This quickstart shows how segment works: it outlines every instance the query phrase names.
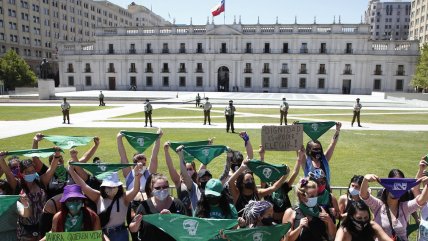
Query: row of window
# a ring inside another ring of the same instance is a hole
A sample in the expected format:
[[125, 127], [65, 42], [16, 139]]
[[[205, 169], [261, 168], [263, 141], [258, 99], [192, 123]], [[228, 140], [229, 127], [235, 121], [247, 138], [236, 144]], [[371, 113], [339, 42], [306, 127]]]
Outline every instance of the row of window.
[[[325, 54], [328, 52], [327, 47], [327, 43], [320, 43], [319, 51], [315, 51], [318, 53]], [[308, 43], [301, 43], [300, 50], [299, 48], [299, 53], [309, 53]], [[162, 49], [158, 52], [165, 54], [170, 53], [169, 47], [168, 43], [162, 43]], [[272, 51], [270, 43], [264, 43], [264, 47], [261, 53], [271, 53]], [[344, 53], [353, 54], [352, 43], [346, 43]], [[253, 53], [252, 43], [248, 42], [245, 46], [244, 53]], [[186, 47], [186, 43], [180, 43], [179, 48], [177, 52], [180, 53], [187, 53]], [[283, 43], [281, 51], [283, 53], [290, 53], [289, 43]], [[220, 49], [220, 53], [228, 53], [227, 43], [221, 43]], [[136, 54], [137, 52], [134, 42], [130, 44], [129, 53], [132, 54]], [[196, 53], [204, 53], [204, 51], [202, 43], [197, 43]], [[147, 43], [146, 46], [145, 53], [153, 53], [153, 49], [151, 43]], [[108, 54], [115, 54], [114, 44], [108, 44]]]
[[[404, 79], [397, 79], [395, 85], [395, 91], [403, 91], [404, 85]], [[373, 84], [373, 90], [381, 90], [382, 86], [381, 79], [374, 79]], [[244, 77], [244, 88], [252, 88], [253, 86], [251, 77]], [[307, 78], [299, 78], [299, 89], [307, 89]], [[281, 78], [280, 83], [280, 87], [285, 89], [289, 88], [289, 82], [288, 78]], [[262, 88], [271, 88], [270, 78], [266, 77], [262, 79]], [[323, 78], [318, 78], [317, 87], [319, 89], [325, 89], [326, 80]], [[153, 87], [153, 76], [146, 76], [146, 80], [145, 87]], [[169, 77], [165, 75], [162, 79], [162, 87], [169, 87], [170, 85]], [[196, 78], [195, 87], [203, 87], [203, 77], [199, 76]], [[179, 80], [179, 87], [186, 87], [186, 77], [180, 75]], [[92, 86], [92, 76], [85, 76], [85, 86]], [[131, 76], [130, 79], [130, 86], [137, 86], [137, 80], [135, 76]], [[74, 86], [74, 76], [68, 76], [68, 86]]]
[[[290, 74], [288, 63], [282, 63], [280, 71], [281, 74]], [[398, 65], [395, 75], [401, 76], [405, 75], [404, 65]], [[179, 63], [178, 73], [187, 73], [186, 63]], [[299, 74], [308, 74], [307, 64], [300, 64]], [[252, 63], [246, 63], [244, 69], [244, 73], [253, 73]], [[268, 63], [263, 63], [262, 73], [271, 73], [270, 64]], [[343, 75], [352, 74], [351, 64], [345, 64]], [[318, 74], [327, 74], [326, 68], [326, 64], [319, 64]], [[374, 75], [382, 75], [382, 65], [375, 65]], [[149, 73], [153, 73], [154, 71], [151, 63], [146, 63], [146, 67], [144, 72]], [[168, 63], [163, 63], [161, 73], [169, 73], [170, 71]], [[129, 73], [137, 73], [136, 63], [130, 63]], [[195, 71], [197, 73], [203, 73], [203, 67], [202, 63], [197, 63]], [[111, 72], [112, 73], [116, 72], [115, 69], [114, 63], [109, 63], [107, 72]], [[74, 67], [72, 63], [68, 63], [67, 70], [68, 73], [74, 73]], [[85, 63], [84, 72], [88, 73], [92, 72], [91, 69], [90, 63]]]

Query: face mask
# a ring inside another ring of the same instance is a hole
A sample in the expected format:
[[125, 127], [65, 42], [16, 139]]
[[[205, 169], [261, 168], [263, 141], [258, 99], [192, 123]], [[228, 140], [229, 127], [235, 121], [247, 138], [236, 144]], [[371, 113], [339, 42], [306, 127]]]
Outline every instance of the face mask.
[[59, 164], [56, 169], [55, 171], [55, 175], [57, 176], [59, 181], [65, 181], [66, 177], [67, 170], [66, 169], [63, 165]]
[[207, 203], [208, 201], [209, 205], [214, 206], [219, 204], [220, 198], [221, 197], [210, 197], [208, 198], [207, 199]]
[[161, 190], [154, 190], [153, 192], [153, 196], [154, 196], [161, 201], [165, 200], [169, 195], [169, 191], [168, 189], [165, 189]]
[[312, 150], [311, 152], [311, 156], [316, 159], [319, 160], [322, 158], [322, 151], [320, 150]]
[[305, 203], [306, 206], [310, 208], [312, 208], [316, 206], [317, 204], [317, 197], [311, 197], [313, 198], [308, 198], [308, 201], [306, 202]]
[[359, 195], [360, 193], [360, 191], [352, 187], [351, 186], [348, 190], [350, 195], [355, 196]]
[[188, 175], [191, 177], [192, 177], [195, 172], [194, 170], [187, 170]]
[[207, 183], [208, 182], [200, 182], [200, 187], [201, 189], [205, 189], [205, 187]]
[[230, 103], [229, 106], [232, 106], [234, 104]]
[[20, 172], [20, 168], [18, 167], [11, 169], [12, 172], [15, 178], [16, 177], [18, 176]]
[[34, 180], [39, 178], [39, 175], [37, 173], [33, 173], [33, 174], [24, 175], [24, 179], [25, 181], [30, 183], [34, 181]]
[[356, 220], [352, 217], [351, 219], [353, 224], [354, 224], [356, 229], [359, 231], [363, 230], [369, 223], [371, 221], [360, 221]]
[[244, 188], [250, 189], [254, 189], [255, 184], [252, 182], [246, 182], [248, 183], [244, 183]]
[[78, 213], [82, 207], [83, 206], [82, 202], [66, 202], [66, 205], [71, 214], [74, 215]]
[[140, 169], [140, 174], [145, 174], [143, 173], [147, 170], [146, 166], [143, 166], [141, 170]]
[[318, 188], [318, 194], [321, 194], [323, 191], [324, 193], [324, 191], [326, 188], [326, 184], [322, 184], [324, 185], [319, 185]]
[[269, 218], [264, 218], [260, 221], [264, 224], [262, 225], [268, 226], [272, 226], [274, 221], [273, 217], [267, 217]]
[[107, 196], [112, 198], [115, 197], [118, 191], [118, 187], [106, 187], [105, 190], [105, 194], [106, 192]]

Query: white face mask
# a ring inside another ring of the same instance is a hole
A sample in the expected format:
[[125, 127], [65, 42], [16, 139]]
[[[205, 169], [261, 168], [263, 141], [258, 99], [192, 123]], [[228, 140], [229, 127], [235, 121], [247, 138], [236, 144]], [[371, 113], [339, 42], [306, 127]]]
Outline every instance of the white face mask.
[[310, 208], [312, 208], [316, 206], [317, 204], [317, 197], [311, 197], [313, 198], [308, 198], [308, 201], [306, 202], [305, 203], [306, 206]]
[[360, 191], [352, 187], [351, 186], [348, 190], [350, 195], [355, 196], [359, 195], [360, 193]]
[[153, 192], [153, 196], [154, 196], [161, 201], [165, 200], [170, 194], [169, 193], [169, 189], [165, 189], [161, 190], [154, 190]]
[[144, 165], [140, 171], [141, 174], [145, 174], [144, 173], [147, 169], [146, 165], [145, 167]]

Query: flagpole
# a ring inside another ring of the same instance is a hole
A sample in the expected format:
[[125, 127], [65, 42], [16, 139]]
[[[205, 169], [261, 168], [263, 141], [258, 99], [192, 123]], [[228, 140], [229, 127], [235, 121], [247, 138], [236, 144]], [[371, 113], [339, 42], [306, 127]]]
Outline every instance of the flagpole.
[[225, 1], [224, 3], [224, 7], [223, 5], [224, 11], [224, 26], [225, 24], [225, 18], [226, 14]]

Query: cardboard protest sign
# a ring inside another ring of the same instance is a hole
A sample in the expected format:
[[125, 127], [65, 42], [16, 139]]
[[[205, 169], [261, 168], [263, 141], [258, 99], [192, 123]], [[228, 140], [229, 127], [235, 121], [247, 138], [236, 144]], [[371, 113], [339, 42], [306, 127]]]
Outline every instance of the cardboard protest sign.
[[265, 150], [286, 151], [292, 151], [299, 150], [303, 144], [303, 126], [299, 124], [295, 125], [279, 126], [263, 126], [261, 133], [262, 140], [262, 144]]
[[96, 231], [92, 231], [72, 232], [58, 232], [46, 233], [46, 240], [49, 241], [102, 241], [102, 233], [101, 229]]

